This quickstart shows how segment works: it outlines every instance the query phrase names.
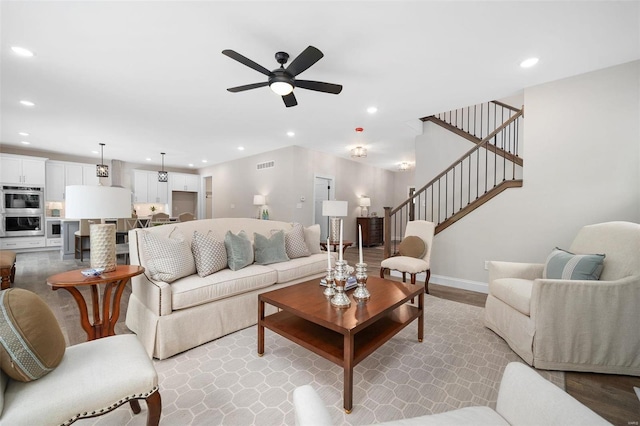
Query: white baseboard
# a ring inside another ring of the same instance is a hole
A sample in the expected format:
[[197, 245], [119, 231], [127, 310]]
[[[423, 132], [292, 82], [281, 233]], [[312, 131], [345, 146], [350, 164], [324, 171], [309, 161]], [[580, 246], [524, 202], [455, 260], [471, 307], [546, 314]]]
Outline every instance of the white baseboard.
[[[429, 283], [445, 286], [487, 294], [488, 294], [488, 283], [474, 281], [451, 277], [432, 274]], [[426, 277], [426, 273], [417, 274], [416, 281], [424, 283]], [[402, 273], [395, 271], [391, 271], [391, 275], [397, 277], [402, 277]]]

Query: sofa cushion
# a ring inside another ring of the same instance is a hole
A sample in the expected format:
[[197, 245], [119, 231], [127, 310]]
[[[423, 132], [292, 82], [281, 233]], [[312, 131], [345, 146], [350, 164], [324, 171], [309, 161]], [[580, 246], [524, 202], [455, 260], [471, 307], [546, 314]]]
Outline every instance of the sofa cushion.
[[61, 361], [65, 352], [66, 343], [55, 316], [47, 304], [35, 293], [20, 288], [11, 288], [0, 292], [0, 365], [3, 371], [13, 379], [23, 382], [28, 382], [41, 378], [53, 370]]
[[268, 238], [258, 233], [254, 233], [255, 257], [255, 261], [257, 264], [264, 265], [281, 262], [285, 262], [289, 260], [285, 247], [285, 236], [284, 231], [280, 230], [275, 232]]
[[495, 297], [525, 315], [530, 316], [530, 303], [533, 284], [533, 280], [514, 278], [501, 278], [494, 280], [491, 284], [490, 293]]
[[547, 258], [543, 272], [543, 279], [550, 279], [585, 280], [599, 280], [600, 276], [602, 272], [605, 254], [575, 254], [556, 247]]
[[151, 277], [153, 280], [171, 283], [180, 278], [196, 273], [196, 269], [194, 260], [190, 245], [185, 241], [180, 233], [171, 233], [169, 237], [165, 237], [149, 232], [142, 232], [143, 238], [147, 268]]
[[307, 244], [308, 249], [311, 254], [317, 254], [321, 252], [320, 243], [321, 228], [319, 224], [315, 224], [304, 228], [305, 240], [306, 246]]
[[204, 277], [227, 267], [227, 255], [224, 242], [220, 241], [198, 232], [194, 231], [191, 248], [193, 253], [197, 272], [199, 276]]
[[277, 283], [283, 283], [325, 272], [327, 267], [327, 254], [315, 254], [307, 257], [292, 259], [287, 262], [275, 263], [267, 266], [277, 272]]
[[253, 263], [254, 259], [254, 254], [251, 242], [244, 231], [240, 231], [237, 235], [230, 231], [227, 231], [224, 242], [227, 255], [227, 262], [230, 269], [234, 271], [241, 269]]
[[203, 278], [195, 274], [172, 283], [172, 310], [183, 309], [244, 293], [273, 285], [277, 278], [277, 273], [269, 267], [253, 264], [234, 272], [229, 269], [224, 269]]
[[285, 247], [288, 258], [291, 259], [308, 256], [312, 254], [311, 253], [305, 241], [305, 234], [304, 229], [302, 225], [298, 223], [294, 223], [292, 230], [285, 233]]

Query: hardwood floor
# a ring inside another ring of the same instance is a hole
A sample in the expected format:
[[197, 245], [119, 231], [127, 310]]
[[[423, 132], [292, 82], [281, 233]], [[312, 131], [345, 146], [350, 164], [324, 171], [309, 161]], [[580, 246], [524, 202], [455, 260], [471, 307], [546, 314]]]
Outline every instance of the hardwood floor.
[[[89, 267], [89, 263], [76, 260], [60, 261], [58, 252], [38, 252], [34, 253], [18, 253], [16, 265], [17, 269], [15, 286], [36, 292], [51, 306], [60, 324], [68, 344], [76, 344], [86, 340], [86, 335], [79, 325], [78, 309], [72, 297], [65, 291], [52, 291], [46, 283], [46, 278], [51, 275], [68, 270]], [[634, 392], [633, 386], [640, 387], [640, 377], [586, 373], [566, 372], [566, 391], [615, 425], [638, 425], [640, 421], [640, 402]], [[481, 307], [485, 304], [486, 294], [462, 290], [430, 283], [429, 287], [431, 295], [437, 297]], [[383, 255], [382, 247], [364, 248], [364, 258], [368, 265], [368, 274], [378, 276]], [[122, 297], [121, 313], [116, 329], [117, 334], [129, 332], [124, 323], [130, 289], [128, 285]], [[356, 265], [358, 254], [357, 248], [353, 247], [346, 250], [344, 257], [350, 265]]]

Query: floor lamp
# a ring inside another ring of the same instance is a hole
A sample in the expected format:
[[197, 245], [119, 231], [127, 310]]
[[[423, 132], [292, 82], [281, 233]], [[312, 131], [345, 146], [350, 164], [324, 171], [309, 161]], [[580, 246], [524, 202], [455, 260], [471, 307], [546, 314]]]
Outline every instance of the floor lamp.
[[[125, 188], [101, 186], [79, 185], [66, 186], [65, 193], [65, 217], [69, 219], [97, 218], [106, 219], [131, 218], [131, 191]], [[90, 264], [92, 268], [104, 268], [105, 272], [116, 270], [116, 224], [91, 224], [90, 229]]]
[[347, 216], [348, 212], [348, 201], [327, 200], [323, 200], [322, 205], [322, 215], [330, 217], [330, 224], [329, 237], [331, 242], [337, 242], [339, 239], [339, 229], [340, 221], [339, 217]]

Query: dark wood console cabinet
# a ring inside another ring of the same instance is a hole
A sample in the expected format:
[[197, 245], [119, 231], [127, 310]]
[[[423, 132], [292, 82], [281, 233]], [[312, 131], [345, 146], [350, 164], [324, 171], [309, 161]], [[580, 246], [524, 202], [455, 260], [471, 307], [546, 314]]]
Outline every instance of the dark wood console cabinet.
[[[383, 244], [383, 225], [384, 219], [381, 217], [357, 217], [357, 225], [361, 225], [362, 229], [362, 242], [363, 246], [371, 246]], [[357, 232], [358, 227], [356, 227], [356, 242], [358, 241]]]

